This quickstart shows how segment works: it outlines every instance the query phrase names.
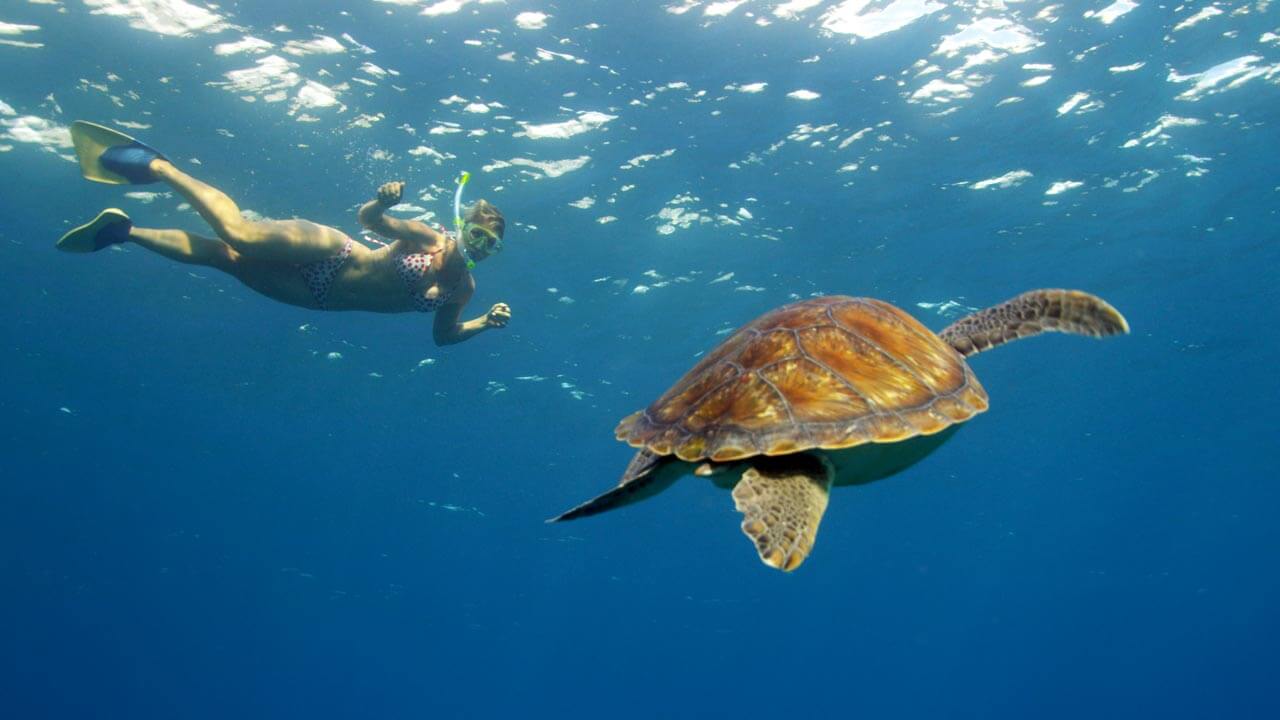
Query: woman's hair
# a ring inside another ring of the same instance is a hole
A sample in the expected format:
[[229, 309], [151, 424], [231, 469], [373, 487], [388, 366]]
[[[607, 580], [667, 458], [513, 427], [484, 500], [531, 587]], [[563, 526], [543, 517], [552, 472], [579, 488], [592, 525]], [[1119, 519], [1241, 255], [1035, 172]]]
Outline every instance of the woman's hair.
[[505, 227], [505, 220], [501, 212], [495, 207], [483, 199], [479, 199], [467, 212], [466, 221], [486, 228], [494, 232], [499, 239], [503, 238]]

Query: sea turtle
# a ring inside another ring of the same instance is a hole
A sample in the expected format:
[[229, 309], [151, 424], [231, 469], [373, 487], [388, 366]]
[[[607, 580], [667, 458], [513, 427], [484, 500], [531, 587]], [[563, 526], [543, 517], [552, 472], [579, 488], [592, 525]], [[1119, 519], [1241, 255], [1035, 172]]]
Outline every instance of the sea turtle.
[[1094, 295], [1074, 290], [1040, 289], [964, 317], [936, 335], [901, 309], [876, 299], [834, 296], [806, 299], [772, 310], [739, 329], [700, 361], [652, 405], [621, 420], [615, 437], [639, 449], [615, 488], [548, 521], [553, 523], [596, 514], [655, 495], [685, 474], [714, 477], [720, 485], [731, 486], [736, 508], [744, 514], [741, 530], [752, 539], [764, 564], [788, 572], [800, 566], [812, 549], [831, 485], [861, 484], [888, 477], [916, 463], [944, 443], [964, 421], [988, 408], [988, 397], [964, 358], [1015, 339], [1053, 331], [1100, 337], [1129, 332], [1127, 321], [1112, 306]]

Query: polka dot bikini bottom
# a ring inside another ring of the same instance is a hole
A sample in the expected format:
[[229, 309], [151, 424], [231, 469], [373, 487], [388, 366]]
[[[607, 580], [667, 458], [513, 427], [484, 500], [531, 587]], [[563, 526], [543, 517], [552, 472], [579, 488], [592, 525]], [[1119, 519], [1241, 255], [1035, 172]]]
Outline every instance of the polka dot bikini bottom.
[[338, 273], [352, 253], [353, 245], [353, 240], [348, 237], [345, 242], [341, 251], [337, 255], [313, 263], [297, 265], [307, 285], [320, 308], [325, 308], [327, 295]]

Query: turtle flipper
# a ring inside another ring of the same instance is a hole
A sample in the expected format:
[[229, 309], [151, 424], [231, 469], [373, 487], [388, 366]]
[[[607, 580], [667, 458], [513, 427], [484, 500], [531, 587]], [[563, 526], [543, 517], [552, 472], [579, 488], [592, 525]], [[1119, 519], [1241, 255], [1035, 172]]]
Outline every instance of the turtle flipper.
[[629, 463], [618, 485], [614, 488], [571, 509], [545, 522], [560, 522], [601, 513], [651, 497], [670, 487], [680, 476], [679, 472], [657, 472], [675, 461], [669, 456], [660, 456], [647, 450], [640, 450]]
[[788, 572], [798, 568], [811, 552], [821, 519], [828, 505], [829, 491], [833, 477], [829, 468], [817, 458], [805, 454], [756, 461], [744, 473], [732, 492], [736, 508], [745, 515], [740, 529], [754, 542], [760, 558], [767, 565]]
[[1077, 290], [1043, 289], [1026, 292], [1005, 302], [962, 318], [942, 331], [939, 336], [965, 357], [1013, 340], [1052, 331], [1098, 337], [1129, 333], [1129, 326], [1124, 317], [1112, 306], [1097, 296]]

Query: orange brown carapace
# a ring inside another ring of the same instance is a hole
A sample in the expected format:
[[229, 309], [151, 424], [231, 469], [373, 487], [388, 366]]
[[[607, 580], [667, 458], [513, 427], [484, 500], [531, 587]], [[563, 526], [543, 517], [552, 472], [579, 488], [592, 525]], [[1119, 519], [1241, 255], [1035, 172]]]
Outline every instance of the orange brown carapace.
[[987, 409], [987, 395], [960, 354], [909, 315], [891, 305], [874, 299], [830, 296], [793, 303], [763, 315], [728, 338], [647, 409], [625, 418], [616, 429], [617, 437], [635, 447], [643, 447], [661, 455], [674, 454], [683, 461], [734, 460], [755, 455], [780, 455], [814, 448], [839, 449], [870, 442], [890, 442], [939, 431]]

